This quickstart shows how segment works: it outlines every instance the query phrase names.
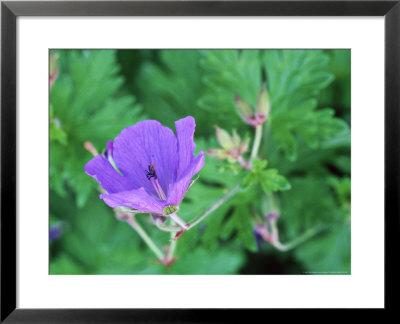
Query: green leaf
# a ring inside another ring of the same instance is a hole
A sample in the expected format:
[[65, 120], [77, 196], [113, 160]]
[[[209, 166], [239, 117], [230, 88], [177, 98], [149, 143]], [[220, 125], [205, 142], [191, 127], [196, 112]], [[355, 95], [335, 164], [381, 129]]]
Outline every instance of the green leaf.
[[253, 167], [252, 171], [247, 174], [242, 183], [242, 186], [246, 188], [258, 182], [259, 182], [263, 190], [266, 194], [270, 194], [271, 192], [288, 190], [291, 189], [291, 185], [286, 178], [278, 173], [278, 170], [274, 169], [269, 169], [265, 170], [268, 164], [266, 160], [255, 159], [253, 162]]
[[337, 226], [313, 239], [299, 246], [295, 251], [296, 257], [304, 263], [308, 272], [319, 274], [331, 274], [335, 275], [340, 274], [351, 274], [351, 238], [350, 223], [348, 222], [340, 226]]
[[77, 264], [71, 257], [65, 254], [61, 255], [51, 262], [49, 271], [51, 275], [56, 275], [58, 274], [63, 275], [67, 274], [69, 275], [73, 275], [84, 274], [85, 273], [84, 269]]
[[253, 167], [251, 171], [247, 174], [242, 183], [242, 186], [246, 188], [252, 185], [260, 180], [259, 177], [261, 172], [266, 168], [268, 164], [267, 160], [255, 159], [252, 163]]
[[258, 173], [265, 169], [267, 167], [268, 163], [268, 161], [267, 160], [255, 159], [254, 160], [252, 163], [252, 166], [253, 172]]
[[89, 196], [97, 186], [83, 171], [85, 163], [91, 159], [91, 155], [84, 148], [84, 141], [91, 141], [100, 153], [106, 145], [107, 140], [111, 140], [124, 128], [142, 119], [139, 106], [135, 105], [133, 96], [121, 96], [119, 93], [124, 81], [118, 74], [119, 68], [116, 61], [115, 51], [111, 50], [82, 51], [72, 50], [58, 50], [60, 68], [59, 76], [51, 89], [50, 100], [51, 108], [50, 131], [50, 187], [61, 195], [65, 195], [66, 188], [70, 188], [75, 192], [77, 205], [83, 207]]
[[269, 169], [260, 173], [260, 178], [259, 178], [261, 186], [264, 192], [268, 194], [275, 191], [282, 191], [291, 189], [291, 186], [287, 179], [283, 176], [278, 173], [278, 170], [274, 169]]
[[270, 95], [272, 103], [271, 114], [271, 124], [272, 134], [277, 144], [285, 153], [287, 158], [293, 161], [297, 158], [298, 141], [300, 137], [308, 145], [313, 148], [318, 148], [323, 141], [332, 137], [348, 128], [347, 124], [343, 121], [334, 117], [334, 111], [330, 109], [317, 109], [317, 103], [316, 99], [320, 91], [328, 86], [334, 79], [333, 75], [326, 71], [328, 56], [320, 50], [266, 50], [263, 62], [266, 69]]
[[67, 145], [67, 135], [63, 130], [56, 126], [56, 125], [54, 121], [50, 121], [50, 139], [56, 141], [65, 146]]
[[[229, 171], [221, 171], [218, 162], [210, 157], [206, 156], [204, 168], [200, 171], [199, 178], [193, 186], [189, 190], [181, 204], [179, 214], [187, 223], [197, 216], [201, 215], [232, 189], [241, 179], [241, 174], [234, 175]], [[228, 211], [232, 208], [239, 199], [234, 196], [217, 209], [210, 214], [202, 223], [197, 226], [205, 229], [197, 233], [197, 229], [191, 230], [179, 240], [187, 241], [191, 242], [182, 243], [190, 250], [196, 243], [196, 239], [200, 240], [203, 245], [208, 248], [215, 248], [223, 226]], [[206, 144], [199, 141], [198, 143], [199, 149], [203, 149]]]
[[[245, 260], [243, 254], [232, 247], [221, 248], [211, 252], [207, 250], [200, 248], [185, 256], [178, 259], [171, 267], [171, 274], [233, 274], [238, 272], [239, 268]], [[179, 253], [179, 246], [178, 251]]]
[[165, 125], [174, 129], [174, 122], [179, 119], [189, 115], [193, 116], [196, 120], [196, 134], [201, 134], [210, 133], [214, 124], [218, 124], [218, 119], [210, 123], [209, 116], [205, 115], [199, 108], [196, 102], [201, 95], [204, 87], [202, 83], [202, 72], [199, 66], [200, 54], [199, 50], [161, 50], [157, 53], [159, 58], [159, 62], [145, 61], [140, 68], [135, 80], [135, 84], [139, 90], [139, 99], [143, 104], [150, 117], [160, 121]]
[[203, 94], [198, 102], [199, 106], [207, 113], [212, 113], [218, 108], [218, 125], [226, 129], [237, 128], [243, 128], [244, 124], [236, 110], [234, 102], [234, 95], [236, 94], [254, 106], [259, 92], [262, 87], [262, 74], [260, 58], [260, 51], [256, 50], [202, 50], [201, 66], [204, 72], [203, 81], [206, 87]]
[[351, 205], [351, 179], [348, 177], [340, 178], [334, 177], [329, 178], [329, 183], [334, 187], [338, 202], [342, 210], [350, 215]]
[[351, 50], [337, 49], [332, 50], [325, 50], [324, 52], [330, 59], [327, 67], [327, 71], [335, 75], [335, 80], [330, 86], [322, 90], [319, 96], [320, 105], [327, 105], [335, 107], [340, 112], [349, 112], [351, 104], [351, 79], [350, 75], [351, 57]]
[[311, 228], [318, 227], [327, 228], [343, 221], [349, 214], [344, 213], [340, 208], [334, 193], [329, 183], [325, 177], [307, 176], [309, 177], [295, 177], [291, 178], [292, 189], [281, 193], [281, 216], [279, 221], [283, 223], [285, 230], [280, 233], [283, 239], [291, 240], [295, 238]]
[[67, 145], [67, 135], [65, 132], [61, 127], [60, 123], [58, 119], [54, 117], [54, 113], [52, 108], [50, 105], [50, 140], [54, 141], [58, 141], [59, 143], [63, 145]]
[[255, 238], [253, 234], [254, 224], [251, 217], [248, 206], [241, 204], [237, 205], [231, 217], [232, 221], [236, 224], [234, 226], [237, 230], [237, 234], [238, 238], [244, 245], [247, 249], [254, 252], [257, 248]]

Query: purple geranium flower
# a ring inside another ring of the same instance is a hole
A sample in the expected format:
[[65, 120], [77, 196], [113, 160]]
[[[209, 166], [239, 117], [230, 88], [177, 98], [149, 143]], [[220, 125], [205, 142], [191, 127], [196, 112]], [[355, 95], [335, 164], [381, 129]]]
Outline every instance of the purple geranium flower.
[[199, 152], [198, 157], [194, 156], [195, 145], [193, 138], [195, 127], [195, 121], [193, 117], [189, 116], [175, 122], [176, 130], [176, 136], [170, 128], [161, 125], [158, 121], [152, 120], [143, 121], [126, 128], [115, 138], [114, 142], [107, 144], [106, 156], [98, 155], [86, 164], [85, 169], [86, 173], [96, 179], [107, 192], [100, 195], [107, 205], [113, 208], [120, 207], [129, 207], [138, 212], [162, 215], [166, 216], [175, 213], [180, 203], [190, 186], [192, 177], [201, 170], [204, 164], [204, 152]]
[[61, 236], [63, 232], [62, 224], [58, 223], [50, 227], [49, 233], [49, 237], [50, 243], [55, 241], [59, 239]]

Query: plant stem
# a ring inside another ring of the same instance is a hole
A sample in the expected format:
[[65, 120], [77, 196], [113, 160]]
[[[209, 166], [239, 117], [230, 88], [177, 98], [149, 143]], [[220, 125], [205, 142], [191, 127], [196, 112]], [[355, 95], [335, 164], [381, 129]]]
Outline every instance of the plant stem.
[[159, 230], [166, 232], [175, 233], [180, 231], [183, 229], [179, 226], [175, 225], [164, 225], [160, 220], [156, 220], [155, 224]]
[[255, 127], [255, 135], [252, 150], [250, 158], [250, 163], [256, 158], [257, 158], [260, 145], [262, 137], [262, 125], [259, 125]]
[[240, 184], [238, 184], [233, 188], [225, 195], [219, 200], [213, 204], [210, 208], [206, 210], [203, 214], [196, 218], [191, 221], [188, 229], [191, 229], [203, 220], [214, 211], [217, 209], [224, 203], [238, 192], [240, 188]]
[[160, 260], [164, 259], [164, 256], [160, 249], [159, 249], [153, 241], [139, 224], [133, 216], [130, 217], [126, 219], [126, 221], [139, 235], [153, 252], [157, 257]]
[[250, 172], [252, 169], [250, 163], [241, 156], [239, 156], [238, 160], [237, 160], [241, 166], [245, 169], [249, 170]]
[[173, 259], [174, 254], [177, 244], [178, 240], [174, 240], [174, 233], [171, 233], [171, 237], [169, 249], [168, 248], [167, 260], [170, 261]]
[[283, 252], [286, 252], [296, 247], [309, 239], [319, 233], [324, 229], [318, 225], [317, 227], [309, 229], [301, 235], [296, 238], [295, 239], [288, 243], [284, 244], [278, 241], [276, 242], [271, 243], [275, 248]]
[[182, 229], [186, 230], [188, 229], [188, 225], [176, 214], [176, 212], [173, 213], [169, 215], [169, 216], [173, 222], [177, 223]]

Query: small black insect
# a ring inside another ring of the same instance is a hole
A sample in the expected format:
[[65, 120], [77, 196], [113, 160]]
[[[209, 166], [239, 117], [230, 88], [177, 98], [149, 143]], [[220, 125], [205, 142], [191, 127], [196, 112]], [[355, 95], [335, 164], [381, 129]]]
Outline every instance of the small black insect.
[[150, 180], [151, 178], [155, 178], [153, 179], [157, 180], [157, 177], [155, 169], [154, 164], [150, 164], [148, 167], [148, 170], [145, 170], [147, 179]]

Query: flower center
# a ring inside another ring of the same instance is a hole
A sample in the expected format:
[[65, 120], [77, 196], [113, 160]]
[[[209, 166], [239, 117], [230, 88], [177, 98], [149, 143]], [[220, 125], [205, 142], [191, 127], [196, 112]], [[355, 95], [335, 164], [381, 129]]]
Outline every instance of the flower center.
[[155, 167], [153, 163], [152, 163], [148, 166], [148, 170], [146, 170], [146, 175], [147, 179], [151, 182], [157, 194], [161, 200], [166, 200], [166, 196], [159, 182], [156, 172]]
[[157, 176], [155, 168], [153, 163], [152, 163], [148, 166], [148, 170], [146, 170], [146, 176], [149, 181], [152, 177], [153, 178], [156, 180], [158, 179]]

